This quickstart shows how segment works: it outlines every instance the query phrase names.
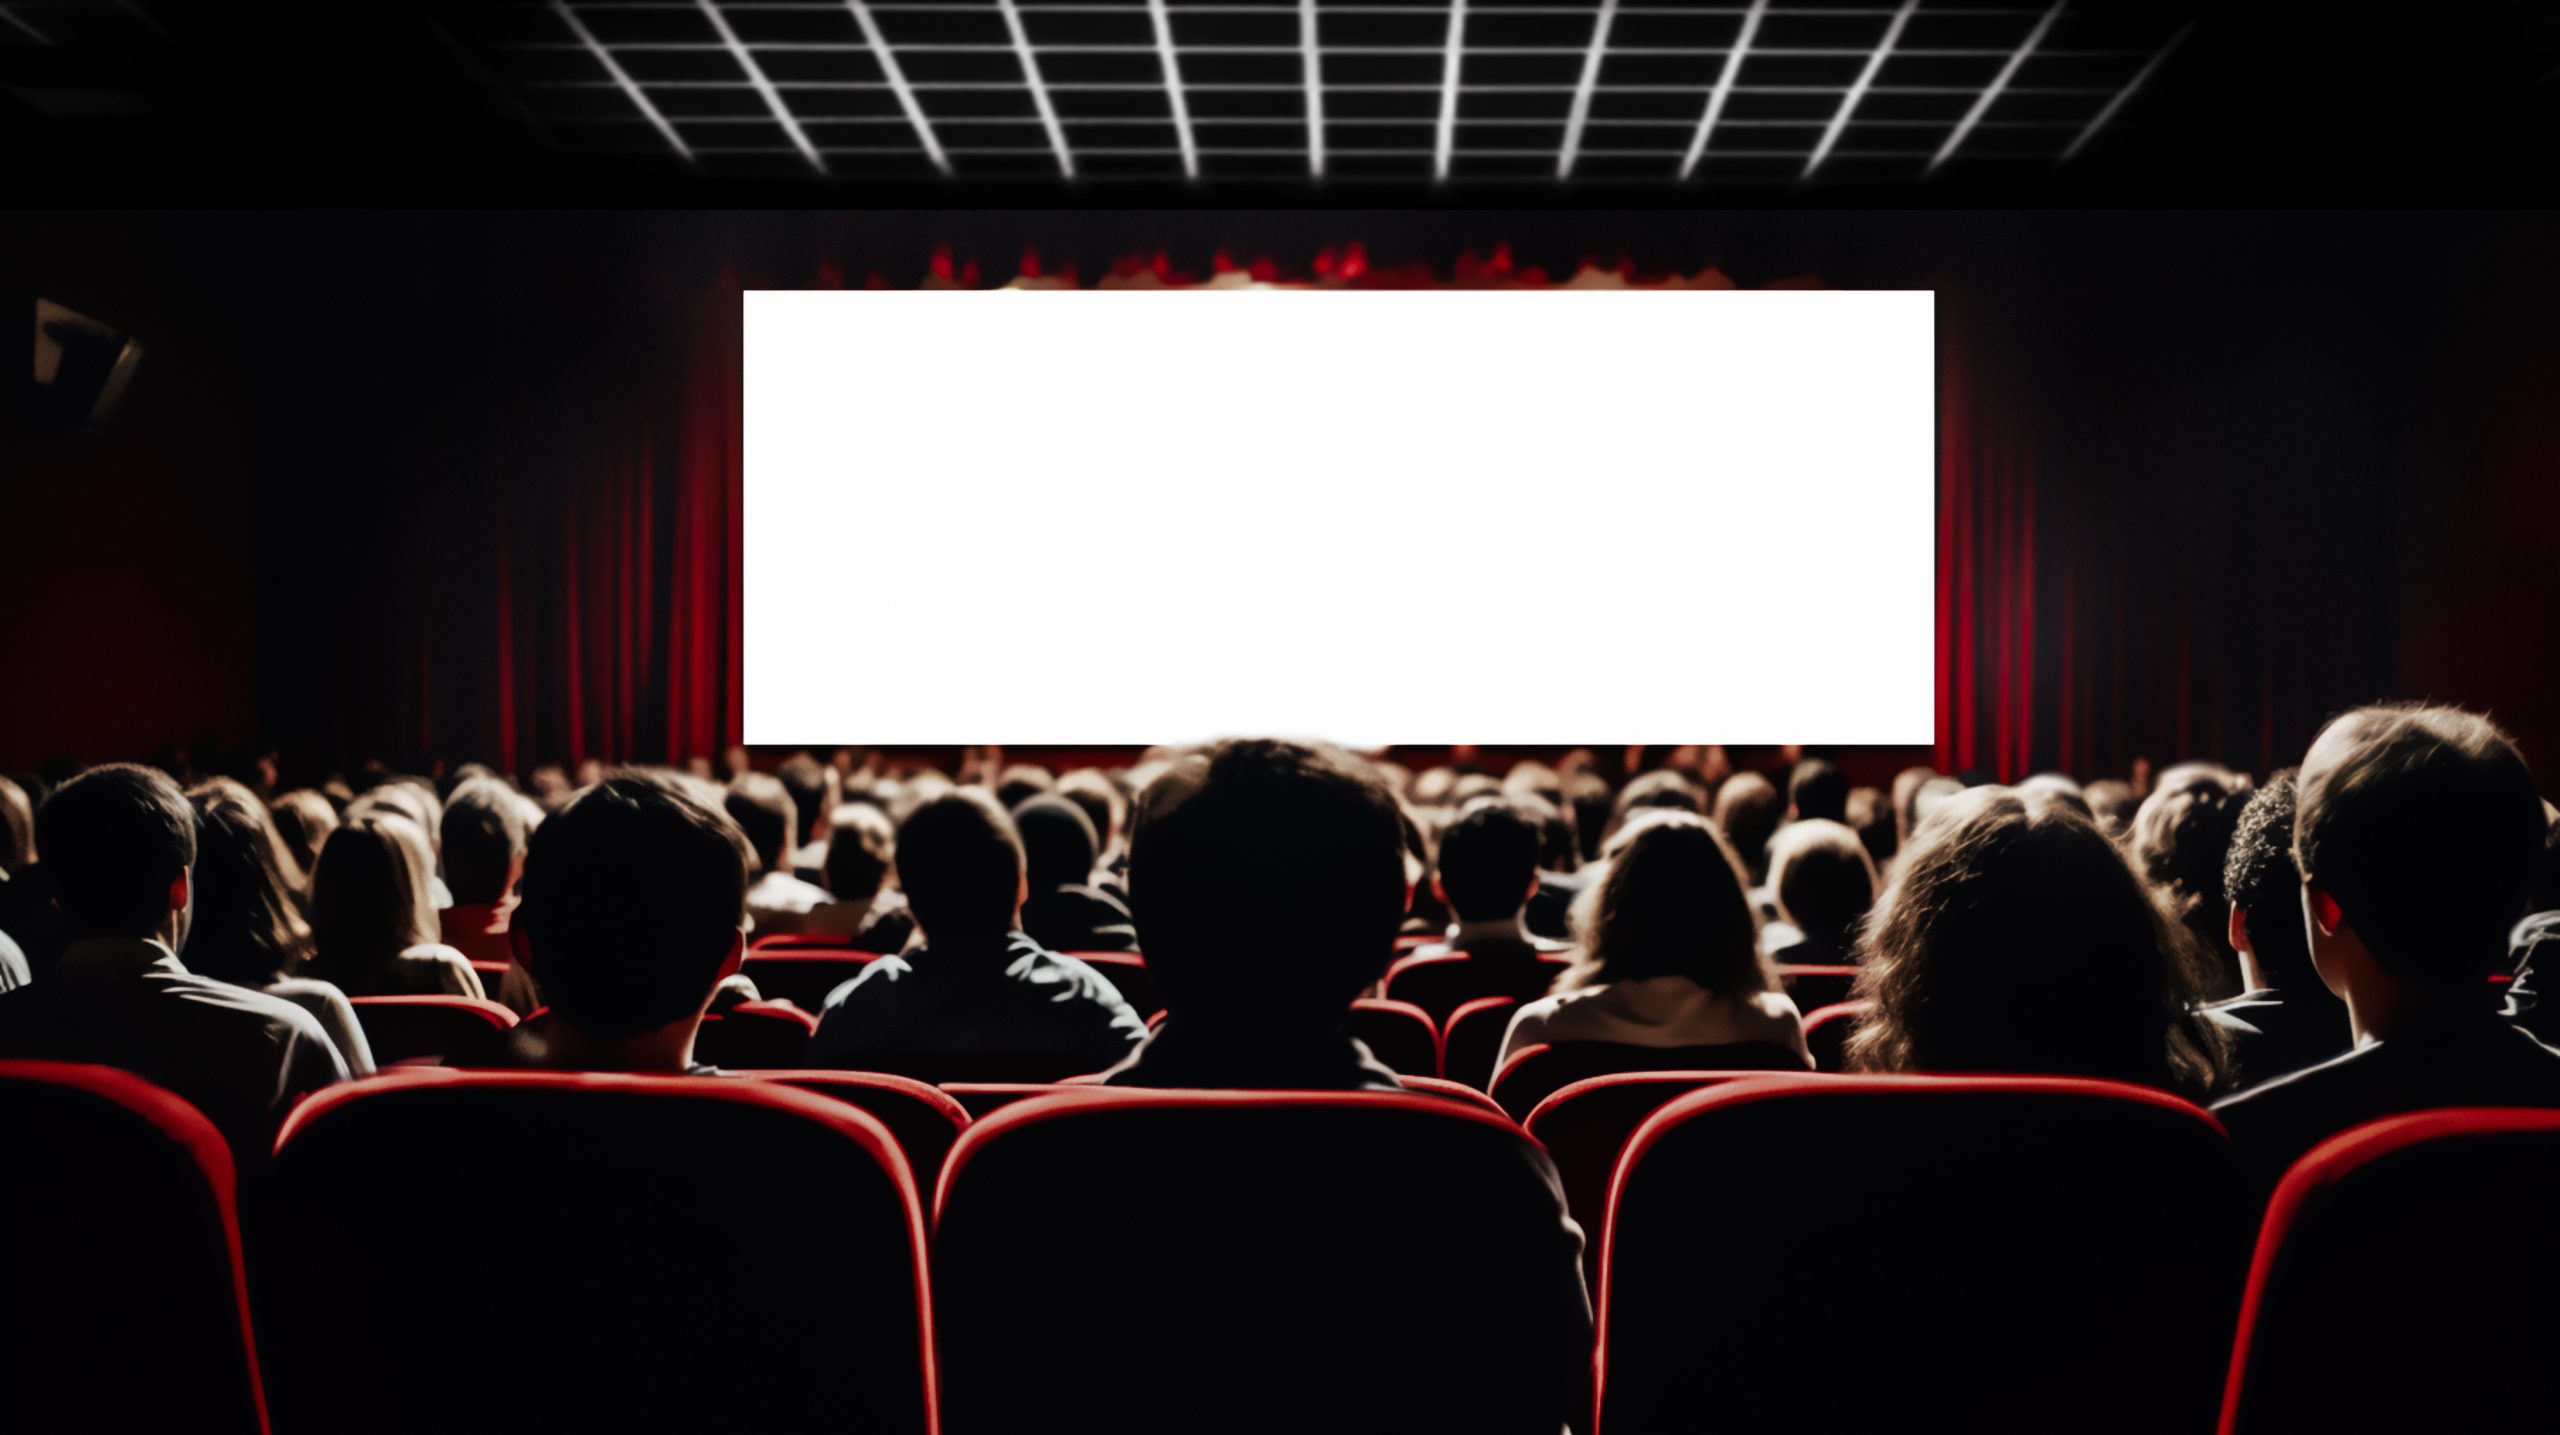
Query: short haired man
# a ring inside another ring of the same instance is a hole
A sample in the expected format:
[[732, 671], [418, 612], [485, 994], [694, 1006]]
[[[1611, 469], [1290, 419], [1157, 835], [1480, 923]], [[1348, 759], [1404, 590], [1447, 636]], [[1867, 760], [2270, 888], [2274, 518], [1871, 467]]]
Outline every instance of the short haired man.
[[879, 957], [828, 996], [808, 1057], [813, 1065], [940, 1076], [945, 1071], [981, 1073], [992, 1079], [1054, 1080], [1108, 1068], [1144, 1036], [1144, 1022], [1109, 982], [1086, 963], [1047, 950], [1020, 930], [1027, 889], [1025, 851], [1011, 819], [982, 788], [955, 788], [916, 807], [896, 831], [897, 863], [910, 911], [924, 942], [900, 955]]
[[1439, 1022], [1467, 1000], [1500, 995], [1522, 1000], [1543, 995], [1564, 969], [1568, 944], [1537, 937], [1528, 930], [1526, 910], [1544, 884], [1539, 865], [1547, 842], [1531, 798], [1484, 798], [1470, 805], [1442, 834], [1433, 886], [1453, 917], [1445, 942], [1420, 948], [1395, 964], [1388, 977], [1388, 995], [1420, 1004]]
[[2258, 1082], [2343, 1055], [2352, 1043], [2345, 1012], [2313, 966], [2302, 910], [2301, 879], [2292, 854], [2297, 802], [2296, 774], [2288, 770], [2277, 773], [2247, 801], [2239, 816], [2224, 867], [2223, 890], [2229, 906], [2227, 941], [2238, 957], [2244, 990], [2239, 996], [2207, 1006], [2204, 1012], [2230, 1037], [2235, 1067], [2242, 1083]]
[[705, 1073], [691, 1053], [698, 1024], [716, 989], [744, 957], [749, 852], [733, 821], [666, 782], [640, 773], [606, 777], [545, 819], [529, 842], [510, 935], [519, 961], [538, 978], [549, 1011], [539, 1032], [520, 1027], [510, 1049], [516, 1063], [558, 1069], [670, 1074]]
[[1826, 820], [1845, 823], [1850, 785], [1841, 768], [1826, 759], [1807, 758], [1795, 764], [1790, 773], [1787, 792], [1790, 821]]
[[800, 811], [784, 782], [768, 773], [741, 772], [730, 785], [724, 800], [726, 810], [750, 845], [759, 874], [748, 891], [747, 905], [757, 935], [805, 931], [811, 912], [832, 902], [828, 891], [796, 875]]
[[2508, 935], [2532, 891], [2544, 833], [2542, 806], [2524, 761], [2503, 732], [2482, 716], [2445, 707], [2403, 706], [2354, 709], [2324, 727], [2298, 771], [2294, 847], [2312, 966], [2345, 1006], [2356, 1049], [2327, 1062], [2256, 1086], [2216, 1104], [2243, 1170], [2244, 1190], [2263, 1198], [2291, 1163], [2330, 1135], [2389, 1114], [2447, 1106], [2560, 1106], [2560, 1053], [2502, 1019], [2491, 978], [2508, 962]]
[[1833, 964], [1850, 962], [1858, 932], [1878, 896], [1879, 880], [1875, 866], [1858, 834], [1845, 824], [1824, 818], [1788, 823], [1771, 842], [1770, 888], [1780, 921], [1763, 934], [1772, 960], [1793, 964]]
[[313, 1015], [289, 1001], [189, 973], [178, 958], [190, 917], [196, 830], [194, 813], [176, 784], [156, 770], [121, 764], [90, 769], [53, 792], [36, 816], [36, 833], [53, 894], [71, 940], [58, 960], [32, 983], [0, 996], [0, 1056], [105, 1064], [134, 1072], [194, 1103], [229, 1139], [237, 1160], [261, 1161], [276, 1121], [303, 1094], [348, 1076], [344, 1060]]

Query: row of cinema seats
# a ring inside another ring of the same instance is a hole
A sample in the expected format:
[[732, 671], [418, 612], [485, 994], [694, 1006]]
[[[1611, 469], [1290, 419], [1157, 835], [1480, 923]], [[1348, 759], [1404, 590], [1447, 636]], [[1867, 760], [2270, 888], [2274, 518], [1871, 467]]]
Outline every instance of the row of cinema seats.
[[[2536, 1359], [2560, 1333], [2550, 1290], [2560, 1253], [2529, 1221], [2560, 1196], [2560, 1112], [2460, 1111], [2396, 1118], [2341, 1137], [2305, 1158], [2266, 1212], [2251, 1266], [2228, 1218], [2225, 1138], [2208, 1113], [2145, 1089], [2068, 1079], [1641, 1074], [1580, 1083], [1543, 1101], [1524, 1133], [1481, 1105], [1420, 1095], [1046, 1091], [974, 1117], [953, 1097], [898, 1078], [828, 1073], [776, 1081], [407, 1071], [328, 1089], [288, 1121], [243, 1259], [228, 1153], [191, 1107], [108, 1068], [0, 1062], [0, 1123], [24, 1151], [82, 1156], [22, 1163], [0, 1187], [2, 1429], [356, 1430], [1439, 1431], [1553, 1433], [1562, 1384], [1595, 1380], [1599, 1430], [2129, 1432], [2455, 1429], [2547, 1424]], [[1597, 1360], [1557, 1315], [1552, 1210], [1525, 1154], [1545, 1140], [1600, 1246]], [[2528, 1223], [2501, 1247], [2481, 1227], [2523, 1213]]]

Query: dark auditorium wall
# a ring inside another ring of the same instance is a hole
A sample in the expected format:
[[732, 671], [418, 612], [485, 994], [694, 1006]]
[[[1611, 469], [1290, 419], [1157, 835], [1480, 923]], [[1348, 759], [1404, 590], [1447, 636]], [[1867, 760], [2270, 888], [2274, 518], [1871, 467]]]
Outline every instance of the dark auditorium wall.
[[[535, 760], [709, 753], [735, 731], [735, 290], [923, 278], [937, 243], [1000, 283], [1026, 246], [1089, 277], [1132, 255], [1203, 271], [1218, 248], [1302, 272], [1317, 250], [1360, 240], [1373, 270], [1511, 247], [1560, 276], [1585, 256], [1654, 271], [1718, 264], [1746, 285], [1811, 273], [1838, 287], [1936, 287], [1942, 337], [1942, 761], [2008, 776], [2061, 764], [2090, 775], [2200, 753], [2255, 767], [2292, 758], [2328, 710], [2394, 692], [2493, 706], [2547, 770], [2560, 763], [2560, 644], [2547, 587], [2560, 311], [2550, 219], [2489, 216], [1560, 212], [1039, 213], [335, 214], [67, 222], [149, 259], [118, 268], [134, 327], [166, 340], [94, 461], [157, 486], [149, 539], [187, 579], [190, 640], [158, 624], [144, 650], [195, 679], [190, 707], [121, 706], [6, 703], [5, 761], [143, 750], [143, 740], [270, 741], [313, 763], [428, 753]], [[931, 634], [902, 596], [862, 590], [858, 534], [846, 535], [847, 651], [872, 655], [862, 681], [891, 702], [895, 650]], [[1565, 505], [1524, 525], [1524, 542], [1595, 598], [1623, 537]], [[37, 692], [82, 686], [79, 664], [167, 605], [90, 610], [28, 652]], [[1487, 390], [1535, 402], [1542, 358], [1486, 375]], [[1819, 515], [1763, 536], [1821, 562]], [[1564, 664], [1552, 677], [1591, 688], [1596, 739], [1610, 732], [1604, 686]], [[36, 570], [51, 587], [89, 571], [48, 543]], [[128, 511], [81, 491], [58, 499], [83, 514]], [[1691, 627], [1771, 620], [1765, 614], [1684, 615]], [[181, 362], [238, 343], [238, 364]], [[1429, 643], [1416, 636], [1416, 680], [1430, 680]], [[1275, 416], [1320, 399], [1272, 395]], [[1701, 558], [1731, 535], [1694, 534]], [[84, 265], [86, 240], [54, 247]]]

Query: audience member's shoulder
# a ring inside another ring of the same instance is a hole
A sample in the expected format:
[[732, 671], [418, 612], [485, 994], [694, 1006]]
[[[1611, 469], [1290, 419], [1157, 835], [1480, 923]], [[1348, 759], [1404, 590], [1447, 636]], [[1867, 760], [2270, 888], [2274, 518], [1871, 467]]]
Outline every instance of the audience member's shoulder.
[[896, 954], [883, 954], [863, 965], [860, 971], [840, 985], [829, 996], [825, 1005], [831, 1008], [862, 993], [877, 994], [885, 991], [913, 975], [915, 969], [903, 956]]
[[2212, 1103], [2212, 1110], [2231, 1128], [2281, 1119], [2297, 1109], [2319, 1100], [2324, 1092], [2379, 1048], [2367, 1045], [2325, 1061], [2260, 1082]]

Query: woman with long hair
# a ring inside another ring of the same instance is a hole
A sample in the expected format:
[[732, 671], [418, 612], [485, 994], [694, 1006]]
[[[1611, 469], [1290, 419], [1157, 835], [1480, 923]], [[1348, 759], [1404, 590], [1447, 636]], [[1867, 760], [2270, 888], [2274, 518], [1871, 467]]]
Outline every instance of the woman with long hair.
[[327, 840], [313, 878], [312, 923], [316, 949], [313, 974], [334, 982], [352, 996], [401, 995], [455, 995], [482, 998], [486, 991], [468, 960], [457, 950], [438, 941], [439, 926], [430, 895], [432, 868], [428, 838], [409, 818], [378, 809], [351, 819]]
[[1760, 947], [1760, 925], [1741, 862], [1720, 828], [1710, 819], [1672, 807], [1636, 813], [1612, 839], [1603, 874], [1575, 903], [1574, 922], [1581, 950], [1548, 996], [1521, 1007], [1505, 1038], [1505, 1055], [1533, 1044], [1585, 1041], [1663, 1048], [1752, 1044], [1784, 1049], [1810, 1067], [1798, 1011], [1782, 990]]
[[190, 878], [190, 911], [180, 955], [189, 972], [288, 1000], [310, 1012], [338, 1048], [351, 1073], [362, 1076], [375, 1070], [372, 1055], [347, 996], [333, 984], [296, 975], [311, 953], [311, 932], [292, 893], [261, 804], [234, 784], [207, 783], [187, 794], [197, 819], [197, 859]]
[[1921, 824], [1865, 930], [1856, 995], [1876, 1004], [1845, 1048], [1850, 1069], [1863, 1071], [2069, 1075], [2122, 1080], [2201, 1099], [2222, 1083], [2228, 1059], [2222, 1034], [2194, 1009], [2202, 984], [2191, 953], [2140, 876], [2092, 819], [2068, 803], [2032, 800], [2010, 789], [1986, 786], [1949, 798]]

